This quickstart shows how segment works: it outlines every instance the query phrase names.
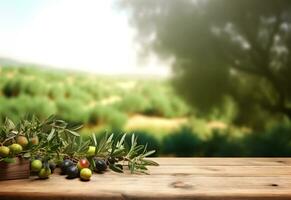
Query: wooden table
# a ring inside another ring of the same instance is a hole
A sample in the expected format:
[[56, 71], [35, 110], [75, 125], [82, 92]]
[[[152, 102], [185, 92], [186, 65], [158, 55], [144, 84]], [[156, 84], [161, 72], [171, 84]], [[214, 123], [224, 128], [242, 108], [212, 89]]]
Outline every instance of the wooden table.
[[244, 199], [260, 199], [264, 200], [269, 199], [291, 199], [291, 158], [156, 158], [155, 160], [160, 163], [160, 167], [150, 167], [150, 175], [143, 175], [119, 174], [112, 172], [108, 172], [104, 174], [94, 174], [90, 182], [83, 182], [78, 179], [70, 180], [66, 180], [65, 177], [57, 174], [53, 175], [47, 180], [38, 180], [34, 178], [23, 180], [0, 181], [0, 200], [46, 199], [60, 200], [58, 199], [67, 200], [76, 199], [80, 200], [103, 199], [193, 199], [202, 200], [233, 199], [237, 200]]

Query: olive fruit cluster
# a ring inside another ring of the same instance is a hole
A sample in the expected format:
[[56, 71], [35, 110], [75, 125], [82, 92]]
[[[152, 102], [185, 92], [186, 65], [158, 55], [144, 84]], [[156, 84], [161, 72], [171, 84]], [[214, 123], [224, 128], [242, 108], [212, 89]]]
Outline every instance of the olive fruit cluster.
[[20, 135], [21, 136], [17, 136], [15, 140], [15, 143], [13, 143], [8, 146], [3, 146], [5, 145], [0, 146], [0, 157], [4, 158], [7, 157], [12, 156], [12, 157], [17, 155], [21, 153], [26, 146], [30, 143], [33, 145], [37, 145], [39, 142], [39, 140], [37, 136], [35, 136], [29, 140], [28, 141], [27, 137]]
[[61, 167], [61, 174], [66, 175], [68, 179], [73, 179], [79, 177], [80, 177], [81, 180], [85, 181], [89, 181], [92, 175], [92, 171], [89, 168], [90, 164], [88, 160], [86, 159], [80, 159], [76, 166], [71, 160], [67, 159], [66, 159], [62, 162]]
[[[80, 177], [81, 180], [85, 181], [89, 181], [92, 175], [92, 172], [90, 168], [90, 163], [86, 158], [83, 158], [78, 161], [76, 165], [72, 160], [68, 159], [63, 160], [63, 161], [60, 165], [62, 175], [67, 175], [67, 179], [72, 179]], [[46, 161], [44, 162], [40, 159], [35, 159], [31, 161], [31, 172], [38, 175], [40, 179], [44, 179], [49, 178], [49, 177], [54, 171], [56, 167], [56, 164], [52, 161]], [[98, 158], [93, 158], [94, 166], [91, 166], [91, 167], [95, 172], [100, 173], [105, 172], [103, 171], [107, 170], [107, 165], [104, 159]]]
[[[68, 180], [69, 179], [72, 179], [80, 177], [80, 179], [86, 181], [90, 180], [91, 176], [92, 176], [92, 172], [91, 170], [92, 168], [95, 172], [100, 173], [101, 173], [107, 169], [107, 165], [104, 159], [98, 158], [94, 158], [93, 160], [94, 164], [91, 166], [90, 166], [90, 162], [87, 159], [83, 158], [78, 161], [76, 165], [75, 166], [74, 162], [68, 159], [65, 159], [62, 163], [60, 167], [61, 167], [61, 174], [63, 175], [67, 175]], [[88, 167], [91, 167], [91, 169], [90, 168]]]
[[20, 145], [24, 148], [25, 147], [29, 144], [33, 145], [37, 145], [39, 144], [39, 140], [38, 136], [34, 136], [28, 139], [28, 138], [22, 135], [20, 135], [16, 137], [16, 143]]
[[37, 173], [39, 177], [39, 178], [44, 179], [49, 178], [49, 177], [56, 167], [56, 165], [53, 161], [43, 162], [39, 159], [36, 159], [31, 161], [31, 166], [30, 164], [31, 172], [33, 173]]

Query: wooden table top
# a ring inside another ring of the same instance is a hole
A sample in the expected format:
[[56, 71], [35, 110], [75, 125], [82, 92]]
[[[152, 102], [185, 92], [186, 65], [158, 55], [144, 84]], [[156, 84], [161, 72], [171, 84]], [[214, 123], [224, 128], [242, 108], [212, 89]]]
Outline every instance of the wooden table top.
[[90, 182], [83, 182], [78, 179], [68, 180], [63, 176], [61, 176], [56, 173], [46, 180], [37, 180], [34, 176], [26, 180], [22, 180], [0, 181], [0, 200], [6, 200], [41, 199], [46, 200], [50, 199], [57, 200], [61, 199], [66, 200], [76, 199], [80, 200], [103, 199], [193, 199], [202, 200], [233, 199], [237, 200], [244, 199], [291, 199], [291, 158], [154, 158], [161, 166], [155, 167], [150, 167], [149, 175], [133, 175], [128, 173], [120, 174], [109, 171], [103, 174], [94, 174]]

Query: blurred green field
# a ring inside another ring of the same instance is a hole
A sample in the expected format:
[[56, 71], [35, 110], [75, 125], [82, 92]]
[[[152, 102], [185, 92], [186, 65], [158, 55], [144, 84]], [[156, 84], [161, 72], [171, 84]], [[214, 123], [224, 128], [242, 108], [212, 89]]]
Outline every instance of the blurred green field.
[[148, 143], [150, 149], [157, 149], [156, 155], [187, 156], [291, 156], [291, 128], [289, 120], [274, 126], [263, 132], [256, 132], [246, 127], [236, 127], [230, 122], [234, 111], [231, 103], [227, 105], [223, 114], [214, 113], [206, 118], [194, 116], [194, 112], [173, 90], [168, 80], [148, 79], [140, 79], [132, 77], [120, 77], [104, 76], [73, 72], [57, 71], [27, 67], [0, 67], [0, 122], [8, 117], [15, 121], [29, 114], [33, 114], [43, 119], [52, 114], [73, 123], [80, 123], [84, 125], [81, 134], [86, 137], [95, 132], [98, 136], [106, 133], [113, 132], [117, 134], [125, 132], [129, 134], [135, 133], [143, 144]]
[[166, 132], [179, 127], [186, 122], [190, 114], [190, 109], [173, 91], [166, 80], [148, 79], [140, 79], [117, 77], [110, 77], [60, 71], [52, 71], [44, 70], [28, 67], [2, 67], [0, 73], [0, 104], [2, 105], [0, 109], [0, 116], [2, 121], [6, 116], [14, 120], [16, 120], [28, 113], [35, 113], [39, 118], [44, 118], [51, 114], [55, 114], [61, 118], [71, 122], [84, 124], [83, 132], [122, 130], [128, 131], [135, 130], [149, 130], [153, 132]]

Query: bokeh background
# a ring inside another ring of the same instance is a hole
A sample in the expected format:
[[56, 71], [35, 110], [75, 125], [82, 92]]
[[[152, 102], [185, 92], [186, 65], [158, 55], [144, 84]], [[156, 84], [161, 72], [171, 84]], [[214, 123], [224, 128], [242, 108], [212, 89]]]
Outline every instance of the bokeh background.
[[106, 133], [135, 133], [139, 138], [140, 143], [149, 143], [149, 149], [157, 149], [155, 156], [291, 156], [291, 148], [291, 2], [286, 0], [115, 0], [107, 1], [81, 0], [0, 0], [0, 119], [1, 123], [7, 117], [15, 121], [32, 113], [42, 119], [52, 114], [73, 123], [80, 123], [85, 126], [80, 130], [83, 137], [95, 133], [100, 136]]

